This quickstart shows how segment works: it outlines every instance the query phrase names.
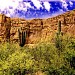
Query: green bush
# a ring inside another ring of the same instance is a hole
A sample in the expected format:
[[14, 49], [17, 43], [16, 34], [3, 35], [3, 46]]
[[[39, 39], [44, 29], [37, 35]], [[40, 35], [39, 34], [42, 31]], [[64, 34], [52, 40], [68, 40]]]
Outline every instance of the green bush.
[[26, 75], [31, 74], [32, 74], [32, 75], [37, 72], [40, 71], [44, 73], [44, 75], [75, 75], [75, 39], [73, 38], [68, 38], [70, 39], [64, 38], [62, 42], [63, 49], [61, 50], [63, 51], [57, 49], [54, 43], [46, 42], [37, 43], [39, 44], [35, 46], [37, 47], [32, 48], [26, 47], [28, 46], [22, 47], [18, 46], [18, 44], [10, 44], [8, 43], [0, 44], [0, 75], [17, 75], [22, 74], [20, 75], [28, 74]]
[[[0, 75], [11, 75], [16, 73], [20, 71], [21, 73], [25, 70], [31, 70], [31, 65], [32, 67], [33, 61], [31, 55], [28, 51], [27, 53], [26, 50], [22, 50], [24, 49], [19, 47], [16, 45], [11, 44], [13, 45], [11, 45], [7, 43], [2, 45], [1, 44], [0, 53]], [[16, 48], [16, 46], [17, 46], [17, 47]]]
[[[38, 67], [38, 71], [39, 69], [44, 71], [47, 70], [50, 66], [56, 67], [57, 68], [61, 66], [62, 62], [64, 62], [63, 60], [61, 60], [61, 58], [59, 58], [59, 53], [58, 53], [58, 50], [54, 46], [49, 43], [46, 43], [46, 44], [45, 43], [42, 43], [39, 45], [38, 46], [31, 50], [31, 53], [34, 58], [36, 64], [33, 65]], [[61, 61], [60, 60], [61, 60]], [[59, 61], [59, 62], [58, 61]], [[57, 62], [58, 62], [58, 63]]]

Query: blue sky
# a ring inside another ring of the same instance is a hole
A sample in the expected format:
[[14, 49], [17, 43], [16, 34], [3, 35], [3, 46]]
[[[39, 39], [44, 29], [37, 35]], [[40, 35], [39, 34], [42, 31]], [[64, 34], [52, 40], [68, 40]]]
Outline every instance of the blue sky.
[[6, 14], [7, 16], [12, 17], [16, 17], [28, 19], [37, 18], [47, 18], [55, 16], [61, 14], [70, 10], [71, 10], [75, 9], [75, 1], [73, 0], [0, 0], [0, 13]]

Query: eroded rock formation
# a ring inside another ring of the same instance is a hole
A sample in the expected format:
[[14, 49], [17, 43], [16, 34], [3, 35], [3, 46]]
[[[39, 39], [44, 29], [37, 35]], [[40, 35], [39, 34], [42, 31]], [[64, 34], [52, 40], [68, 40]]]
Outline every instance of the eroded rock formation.
[[57, 26], [59, 20], [61, 20], [62, 26], [62, 31], [64, 34], [69, 33], [74, 36], [75, 34], [75, 10], [71, 11], [69, 11], [63, 14], [52, 18], [44, 19], [37, 19], [27, 20], [19, 18], [13, 18], [7, 17], [3, 14], [0, 15], [0, 42], [4, 41], [17, 42], [18, 42], [19, 38], [18, 33], [18, 29], [22, 28], [21, 27], [27, 32], [26, 43], [28, 44], [32, 44], [37, 43], [38, 40], [41, 40], [41, 38], [46, 38], [48, 36], [52, 36], [56, 33], [57, 29], [58, 24]]

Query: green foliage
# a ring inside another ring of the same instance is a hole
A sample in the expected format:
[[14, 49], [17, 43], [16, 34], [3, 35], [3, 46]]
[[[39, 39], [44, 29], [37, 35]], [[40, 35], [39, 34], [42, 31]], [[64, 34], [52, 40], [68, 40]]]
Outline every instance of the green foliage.
[[[26, 70], [30, 70], [30, 69], [33, 63], [32, 64], [33, 60], [32, 60], [31, 54], [28, 53], [28, 52], [22, 50], [22, 48], [19, 47], [17, 45], [13, 45], [13, 44], [11, 45], [7, 43], [6, 44], [1, 45], [1, 48], [0, 48], [0, 75], [11, 75], [14, 74], [20, 70], [21, 72], [23, 72], [25, 68]], [[13, 46], [12, 45], [13, 45]]]
[[45, 70], [43, 71], [47, 70], [50, 65], [55, 65], [53, 64], [57, 65], [54, 63], [58, 61], [54, 59], [58, 59], [58, 56], [57, 51], [55, 47], [49, 43], [44, 44], [46, 43], [42, 43], [36, 46], [36, 47], [31, 50], [31, 53], [34, 58], [35, 62], [34, 60], [35, 65], [34, 63], [34, 69], [39, 70]]
[[38, 44], [33, 48], [26, 47], [28, 46], [22, 47], [18, 46], [18, 44], [11, 44], [7, 43], [3, 44], [0, 44], [0, 75], [19, 75], [20, 72], [21, 75], [28, 74], [26, 75], [31, 74], [32, 74], [32, 75], [37, 72], [40, 71], [44, 73], [44, 75], [75, 75], [75, 39], [73, 38], [63, 38], [64, 40], [62, 42], [63, 47], [64, 47], [62, 51], [59, 51], [54, 44], [55, 43], [46, 42], [42, 42]]

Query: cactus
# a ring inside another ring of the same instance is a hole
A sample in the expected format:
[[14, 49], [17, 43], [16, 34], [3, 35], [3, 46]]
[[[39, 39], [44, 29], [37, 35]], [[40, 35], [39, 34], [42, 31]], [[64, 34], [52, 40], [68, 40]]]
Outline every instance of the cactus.
[[[19, 36], [19, 40], [20, 42], [19, 44], [22, 48], [25, 44], [26, 40], [26, 31], [22, 30], [24, 31], [21, 30], [21, 32], [18, 28]], [[21, 27], [21, 29], [22, 29], [22, 28]]]
[[64, 25], [66, 25], [66, 21], [65, 16], [63, 20]]
[[56, 34], [56, 46], [59, 50], [62, 49], [62, 37], [63, 33], [61, 31], [61, 21], [59, 21], [58, 24], [58, 32]]
[[41, 21], [41, 24], [43, 30], [43, 21]]
[[58, 26], [58, 33], [60, 36], [61, 30], [61, 21], [59, 21]]

